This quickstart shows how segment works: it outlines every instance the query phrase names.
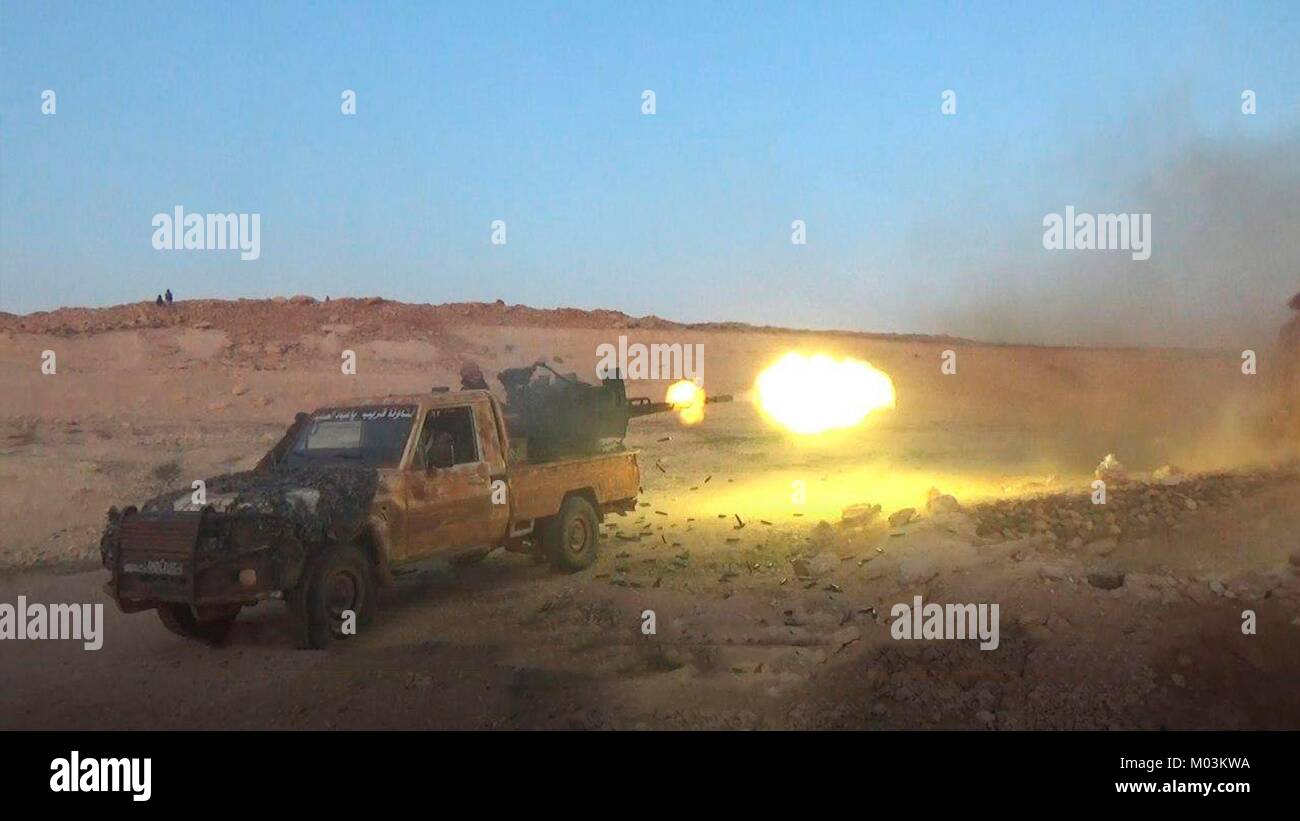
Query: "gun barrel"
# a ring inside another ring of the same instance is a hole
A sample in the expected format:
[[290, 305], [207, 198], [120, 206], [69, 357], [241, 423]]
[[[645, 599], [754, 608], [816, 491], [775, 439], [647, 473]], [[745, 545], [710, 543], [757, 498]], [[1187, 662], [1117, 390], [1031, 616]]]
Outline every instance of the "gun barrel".
[[634, 418], [673, 410], [675, 406], [671, 403], [665, 402], [654, 402], [644, 397], [634, 397], [628, 399], [628, 414], [629, 418]]
[[[645, 397], [634, 397], [628, 399], [628, 418], [637, 418], [643, 416], [671, 411], [686, 407], [686, 404], [677, 404], [669, 402], [655, 402]], [[706, 397], [705, 404], [729, 402], [733, 401], [733, 397], [729, 395], [720, 395], [715, 397]]]

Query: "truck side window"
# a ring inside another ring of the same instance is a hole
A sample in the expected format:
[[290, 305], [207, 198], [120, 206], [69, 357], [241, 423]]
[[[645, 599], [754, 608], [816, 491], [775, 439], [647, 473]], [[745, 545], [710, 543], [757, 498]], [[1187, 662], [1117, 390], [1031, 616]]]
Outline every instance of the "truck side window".
[[431, 465], [440, 468], [456, 465], [480, 461], [470, 406], [431, 410], [426, 416], [417, 445], [415, 466], [421, 468]]

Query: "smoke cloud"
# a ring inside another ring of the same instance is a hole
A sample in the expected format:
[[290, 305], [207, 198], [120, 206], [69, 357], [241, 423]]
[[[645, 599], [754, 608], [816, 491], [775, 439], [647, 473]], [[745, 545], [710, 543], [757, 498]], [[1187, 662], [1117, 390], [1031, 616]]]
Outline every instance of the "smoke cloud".
[[[951, 265], [950, 300], [939, 308], [939, 325], [953, 333], [989, 341], [1058, 344], [1170, 346], [1243, 350], [1267, 348], [1290, 313], [1285, 304], [1300, 288], [1300, 139], [1295, 135], [1222, 139], [1185, 136], [1186, 127], [1183, 136], [1140, 140], [1138, 151], [1131, 134], [1096, 141], [1085, 157], [1030, 194], [1041, 210], [1014, 214], [1019, 226], [1001, 245], [1001, 253], [972, 251], [969, 225], [942, 232], [927, 231], [929, 244], [936, 235], [954, 238], [918, 253]], [[1148, 261], [1134, 260], [1128, 251], [1052, 251], [1042, 248], [1043, 216], [1063, 212], [1068, 204], [1085, 213], [1151, 213], [1153, 253]], [[1072, 183], [1072, 179], [1091, 179], [1087, 189]]]

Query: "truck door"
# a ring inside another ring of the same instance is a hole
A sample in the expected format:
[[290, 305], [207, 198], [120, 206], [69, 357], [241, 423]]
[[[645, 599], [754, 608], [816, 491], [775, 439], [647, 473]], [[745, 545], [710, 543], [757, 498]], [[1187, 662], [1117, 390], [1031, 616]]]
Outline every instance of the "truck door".
[[500, 539], [494, 522], [508, 516], [508, 510], [503, 513], [492, 502], [491, 467], [483, 451], [474, 408], [466, 404], [429, 409], [422, 423], [407, 483], [407, 549], [405, 558], [420, 558], [441, 552], [496, 542]]

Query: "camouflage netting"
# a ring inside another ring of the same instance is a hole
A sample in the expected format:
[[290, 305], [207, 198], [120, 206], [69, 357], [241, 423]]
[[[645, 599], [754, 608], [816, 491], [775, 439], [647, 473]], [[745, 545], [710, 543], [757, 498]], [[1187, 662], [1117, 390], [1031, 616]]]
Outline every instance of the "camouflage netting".
[[[268, 470], [226, 474], [205, 480], [209, 501], [217, 510], [233, 512], [247, 510], [276, 515], [292, 523], [295, 534], [304, 544], [318, 543], [327, 539], [346, 538], [356, 531], [368, 516], [377, 489], [378, 477], [375, 469], [361, 466], [297, 467], [278, 466]], [[174, 510], [178, 499], [188, 503], [192, 490], [169, 492], [145, 502], [141, 509], [145, 512]], [[235, 494], [233, 499], [217, 498], [228, 494]]]

